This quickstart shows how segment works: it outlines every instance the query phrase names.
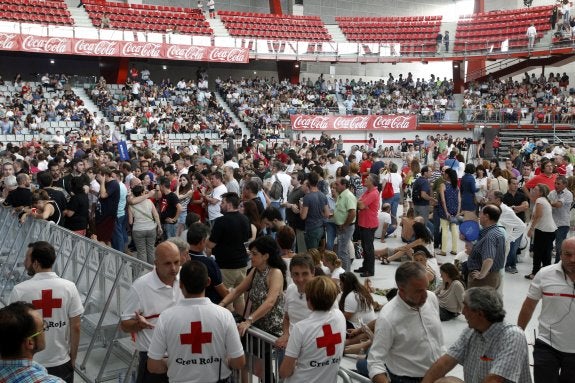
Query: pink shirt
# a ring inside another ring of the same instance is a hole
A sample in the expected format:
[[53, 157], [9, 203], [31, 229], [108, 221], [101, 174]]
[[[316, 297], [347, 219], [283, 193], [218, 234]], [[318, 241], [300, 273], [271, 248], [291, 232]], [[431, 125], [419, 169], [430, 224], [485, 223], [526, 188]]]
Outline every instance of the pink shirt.
[[359, 210], [358, 223], [360, 227], [369, 228], [377, 228], [379, 224], [378, 218], [378, 214], [380, 206], [380, 200], [378, 188], [374, 188], [370, 191], [368, 190], [358, 199], [363, 202], [367, 207], [367, 208]]

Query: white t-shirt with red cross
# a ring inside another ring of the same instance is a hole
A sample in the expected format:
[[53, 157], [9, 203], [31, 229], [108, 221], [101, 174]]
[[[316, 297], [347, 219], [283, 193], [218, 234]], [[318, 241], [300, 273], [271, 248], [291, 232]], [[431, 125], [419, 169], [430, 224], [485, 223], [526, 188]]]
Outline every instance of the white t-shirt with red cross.
[[179, 304], [162, 312], [157, 322], [148, 352], [148, 358], [156, 360], [162, 360], [167, 352], [168, 358], [168, 370], [167, 374], [170, 382], [195, 383], [215, 382], [228, 377], [231, 373], [225, 362], [227, 358], [240, 358], [244, 353], [235, 321], [230, 311], [213, 303], [207, 298], [188, 298], [180, 300]]
[[295, 324], [290, 333], [285, 355], [297, 359], [296, 367], [292, 376], [284, 380], [285, 383], [305, 382], [310, 383], [331, 383], [336, 381], [340, 362], [343, 355], [346, 333], [346, 323], [344, 315], [340, 310], [333, 309], [329, 311], [313, 311], [309, 317]]
[[33, 304], [43, 317], [46, 343], [46, 349], [34, 355], [34, 360], [46, 367], [54, 367], [67, 363], [70, 359], [69, 351], [70, 335], [70, 319], [83, 314], [84, 310], [78, 290], [73, 282], [63, 279], [53, 272], [41, 272], [36, 274], [29, 280], [16, 285], [10, 295], [9, 302], [23, 301]]

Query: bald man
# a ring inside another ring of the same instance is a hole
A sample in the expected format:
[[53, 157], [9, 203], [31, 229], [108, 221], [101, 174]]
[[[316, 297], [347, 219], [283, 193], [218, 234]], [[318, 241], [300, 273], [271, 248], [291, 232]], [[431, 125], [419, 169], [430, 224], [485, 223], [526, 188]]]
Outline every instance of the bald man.
[[150, 344], [157, 319], [162, 311], [175, 305], [182, 297], [181, 291], [179, 287], [180, 251], [174, 243], [166, 241], [159, 244], [155, 250], [154, 269], [136, 280], [131, 287], [122, 316], [121, 327], [124, 332], [137, 333], [136, 340], [136, 347], [139, 352], [139, 365], [136, 383], [148, 383], [169, 382], [166, 374], [151, 374], [146, 367], [148, 358], [147, 353]]

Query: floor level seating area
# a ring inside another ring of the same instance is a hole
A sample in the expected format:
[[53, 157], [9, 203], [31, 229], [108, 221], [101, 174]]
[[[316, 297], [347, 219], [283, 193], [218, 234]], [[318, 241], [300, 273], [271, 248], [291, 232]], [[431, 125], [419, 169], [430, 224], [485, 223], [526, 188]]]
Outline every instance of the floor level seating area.
[[436, 49], [436, 38], [440, 30], [442, 20], [442, 16], [410, 16], [406, 17], [336, 17], [336, 21], [346, 38], [351, 42], [369, 42], [392, 43], [400, 43], [402, 54], [407, 53], [433, 53]]
[[500, 50], [504, 41], [508, 41], [508, 49], [519, 48], [526, 48], [528, 44], [526, 33], [528, 27], [533, 23], [537, 32], [536, 44], [546, 31], [551, 29], [550, 21], [553, 5], [518, 9], [493, 11], [469, 15], [460, 16], [457, 26], [455, 40], [454, 52], [466, 52]]
[[21, 22], [27, 22], [45, 24], [73, 25], [73, 20], [70, 16], [70, 13], [64, 0], [0, 0], [0, 19]]
[[221, 10], [217, 13], [232, 37], [249, 37], [267, 39], [289, 40], [312, 41], [331, 41], [332, 39], [325, 26], [319, 16], [305, 16], [268, 14], [248, 12], [230, 11]]
[[209, 24], [200, 10], [196, 8], [188, 8], [169, 6], [161, 6], [142, 4], [132, 4], [116, 2], [110, 2], [103, 0], [84, 0], [85, 8], [94, 26], [100, 27], [102, 18], [105, 15], [110, 19], [110, 28], [121, 29], [139, 30], [157, 32], [165, 32], [176, 31], [179, 33], [211, 36], [213, 32]]

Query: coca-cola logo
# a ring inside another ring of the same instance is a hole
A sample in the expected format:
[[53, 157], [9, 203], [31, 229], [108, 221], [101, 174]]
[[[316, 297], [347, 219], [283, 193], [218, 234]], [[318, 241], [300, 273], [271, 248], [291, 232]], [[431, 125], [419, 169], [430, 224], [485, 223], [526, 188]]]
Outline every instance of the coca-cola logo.
[[212, 61], [226, 62], [235, 63], [245, 63], [249, 61], [248, 51], [246, 49], [234, 48], [220, 48], [214, 47], [210, 52], [209, 56], [209, 60]]
[[28, 51], [43, 52], [56, 53], [63, 54], [68, 53], [67, 47], [69, 40], [66, 38], [50, 37], [50, 38], [35, 36], [26, 36], [22, 43], [22, 50]]
[[118, 43], [113, 41], [102, 41], [86, 40], [80, 39], [82, 40], [77, 40], [74, 46], [74, 53], [81, 54], [95, 55], [102, 56], [112, 56], [117, 55], [118, 51]]
[[408, 129], [412, 128], [413, 124], [412, 124], [414, 117], [410, 116], [383, 116], [379, 115], [374, 119], [373, 124], [374, 129]]
[[0, 33], [0, 49], [5, 50], [11, 50], [15, 49], [16, 41], [16, 35], [14, 34]]
[[312, 129], [316, 130], [323, 129], [327, 129], [329, 122], [329, 117], [319, 116], [315, 116], [297, 115], [294, 119], [292, 125], [294, 130]]
[[206, 48], [202, 47], [194, 46], [189, 46], [171, 45], [167, 50], [167, 58], [174, 59], [184, 60], [199, 61], [203, 61]]
[[369, 120], [369, 116], [359, 116], [351, 117], [343, 116], [341, 117], [337, 117], [334, 122], [334, 129], [339, 130], [363, 130], [367, 129]]
[[123, 44], [122, 50], [122, 54], [126, 56], [150, 57], [155, 58], [159, 58], [160, 56], [162, 45], [161, 43], [145, 43], [131, 42], [127, 42]]

